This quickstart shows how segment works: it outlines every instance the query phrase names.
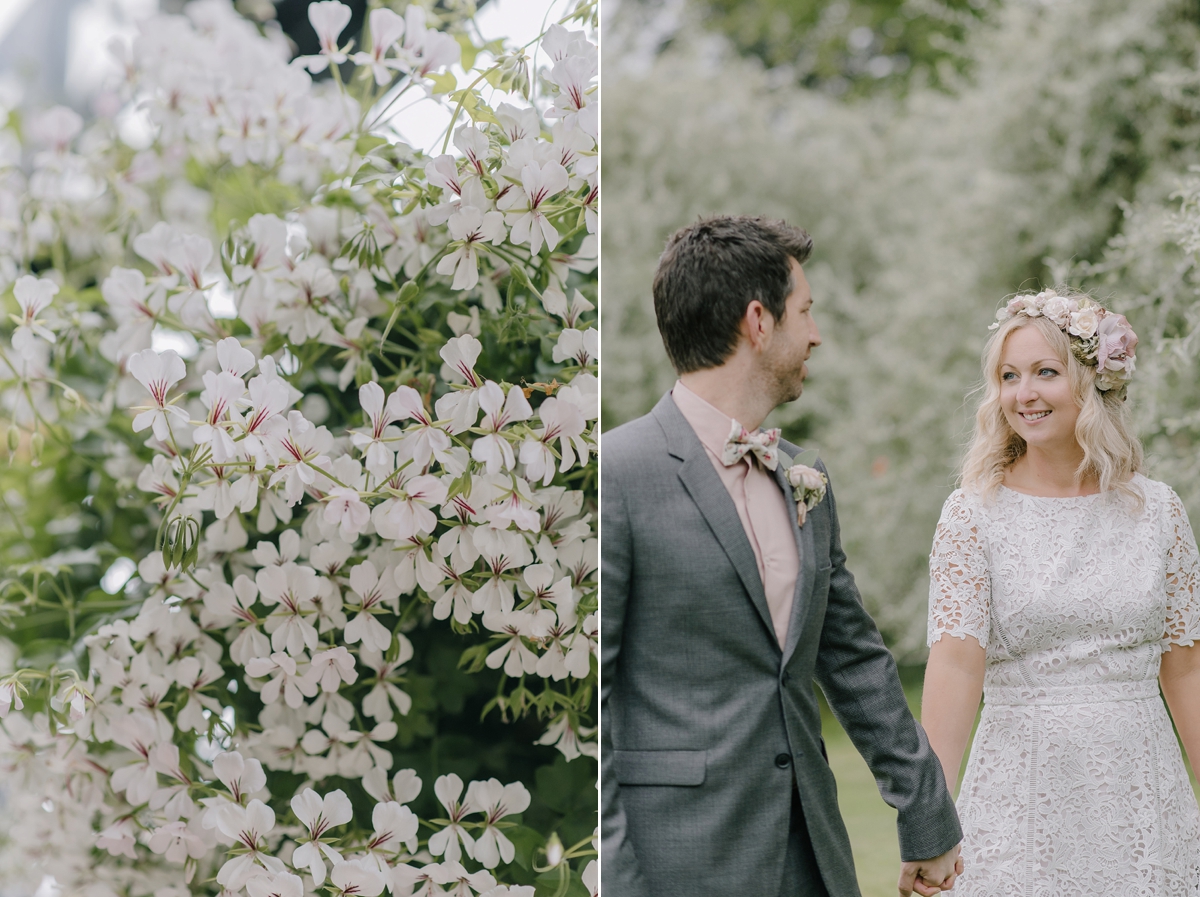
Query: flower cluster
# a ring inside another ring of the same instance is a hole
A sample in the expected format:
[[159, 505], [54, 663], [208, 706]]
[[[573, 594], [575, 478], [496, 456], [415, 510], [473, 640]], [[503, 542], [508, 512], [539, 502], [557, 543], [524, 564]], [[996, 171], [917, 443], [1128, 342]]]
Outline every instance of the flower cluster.
[[[585, 4], [541, 37], [549, 65], [539, 81], [518, 78], [525, 56], [472, 46], [458, 14], [373, 8], [360, 53], [342, 36], [351, 10], [335, 0], [309, 6], [321, 53], [292, 61], [270, 33], [239, 17], [225, 0], [196, 0], [183, 16], [154, 16], [123, 54], [126, 75], [117, 95], [149, 117], [155, 137], [140, 150], [124, 145], [110, 119], [88, 125], [65, 109], [41, 114], [30, 131], [44, 146], [24, 172], [0, 135], [0, 217], [15, 203], [13, 228], [1, 226], [0, 287], [12, 289], [10, 342], [0, 341], [0, 388], [13, 464], [72, 495], [69, 471], [84, 463], [88, 495], [47, 531], [66, 545], [27, 558], [3, 585], [7, 610], [68, 606], [51, 656], [0, 639], [0, 758], [13, 807], [44, 808], [39, 823], [0, 834], [0, 878], [52, 873], [69, 893], [303, 895], [322, 887], [339, 894], [533, 895], [538, 875], [596, 893], [592, 812], [570, 814], [572, 788], [594, 796], [597, 569], [594, 523], [598, 389], [594, 312], [597, 187], [596, 45], [573, 22], [594, 26], [594, 4]], [[427, 157], [388, 132], [389, 111], [408, 94], [444, 101], [452, 114], [442, 153]], [[446, 69], [471, 54], [480, 76], [464, 90]], [[536, 726], [512, 742], [504, 724], [523, 716]]]
[[1070, 337], [1072, 353], [1080, 363], [1097, 368], [1096, 387], [1102, 391], [1124, 388], [1134, 372], [1137, 337], [1125, 316], [1112, 312], [1085, 295], [1061, 296], [1051, 288], [1038, 293], [1017, 294], [997, 311], [997, 321], [989, 329], [996, 329], [1002, 323], [1018, 315], [1030, 317], [1044, 316]]

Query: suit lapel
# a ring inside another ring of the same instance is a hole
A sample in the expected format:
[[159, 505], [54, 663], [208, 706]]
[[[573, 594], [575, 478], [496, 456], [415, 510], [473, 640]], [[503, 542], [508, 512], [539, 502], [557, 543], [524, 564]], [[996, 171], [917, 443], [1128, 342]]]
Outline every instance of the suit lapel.
[[[797, 578], [787, 636], [783, 648], [782, 664], [786, 667], [799, 641], [804, 625], [804, 615], [809, 605], [815, 578], [816, 564], [813, 533], [817, 515], [822, 511], [819, 507], [809, 512], [804, 527], [799, 527], [794, 509], [796, 505], [791, 487], [786, 478], [786, 473], [781, 465], [775, 472], [775, 479], [783, 492], [791, 511], [790, 520], [800, 559], [800, 568]], [[796, 447], [788, 446], [789, 450]]]
[[651, 412], [664, 430], [670, 454], [683, 462], [679, 470], [679, 479], [704, 517], [738, 575], [763, 623], [771, 634], [771, 643], [777, 644], [767, 602], [756, 559], [733, 501], [694, 431], [667, 393]]

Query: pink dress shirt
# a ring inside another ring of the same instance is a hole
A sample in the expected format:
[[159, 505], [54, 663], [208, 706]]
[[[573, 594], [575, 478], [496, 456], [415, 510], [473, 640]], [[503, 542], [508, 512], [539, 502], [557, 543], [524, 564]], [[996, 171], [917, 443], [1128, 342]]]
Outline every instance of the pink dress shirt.
[[777, 640], [782, 647], [787, 636], [800, 560], [791, 522], [794, 510], [772, 474], [759, 465], [750, 454], [729, 468], [722, 463], [723, 448], [732, 426], [732, 419], [677, 381], [672, 391], [672, 397], [679, 410], [695, 432], [734, 503], [747, 537], [754, 552]]

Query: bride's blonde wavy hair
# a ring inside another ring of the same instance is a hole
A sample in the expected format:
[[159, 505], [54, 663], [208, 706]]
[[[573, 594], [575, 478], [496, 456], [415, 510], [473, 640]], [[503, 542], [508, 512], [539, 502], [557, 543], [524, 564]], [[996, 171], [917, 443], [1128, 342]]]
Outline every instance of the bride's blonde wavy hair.
[[[1069, 336], [1048, 318], [1016, 315], [1000, 325], [987, 342], [982, 353], [983, 397], [977, 410], [974, 434], [963, 461], [960, 483], [964, 489], [990, 499], [996, 494], [1008, 469], [1026, 453], [1026, 442], [1009, 425], [1000, 404], [1000, 369], [1003, 350], [1007, 337], [1019, 327], [1037, 327], [1067, 370], [1072, 392], [1079, 409], [1074, 435], [1085, 456], [1075, 473], [1079, 482], [1092, 476], [1098, 481], [1101, 492], [1114, 491], [1131, 499], [1139, 510], [1143, 505], [1143, 496], [1130, 480], [1143, 466], [1143, 448], [1133, 429], [1123, 389], [1100, 390], [1096, 388], [1096, 368], [1082, 364], [1071, 351]], [[1060, 289], [1059, 295], [1073, 295]]]

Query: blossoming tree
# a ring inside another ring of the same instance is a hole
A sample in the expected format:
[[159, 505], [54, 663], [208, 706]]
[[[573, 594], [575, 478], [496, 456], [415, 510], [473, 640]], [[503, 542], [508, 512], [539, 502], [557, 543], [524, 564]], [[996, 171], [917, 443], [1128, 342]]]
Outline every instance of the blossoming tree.
[[[30, 890], [49, 874], [69, 895], [169, 895], [594, 894], [596, 553], [593, 525], [597, 404], [595, 302], [598, 106], [594, 3], [582, 2], [529, 49], [481, 41], [463, 14], [430, 11], [427, 4], [372, 4], [359, 47], [342, 37], [351, 10], [335, 0], [309, 6], [321, 53], [291, 61], [279, 36], [238, 16], [225, 0], [194, 0], [183, 15], [147, 19], [133, 45], [113, 47], [124, 65], [123, 112], [87, 125], [68, 108], [8, 116], [0, 135], [0, 280], [12, 327], [0, 346], [0, 391], [11, 461], [4, 480], [0, 754], [9, 820], [0, 849], [0, 881]], [[439, 152], [426, 154], [397, 140], [388, 122], [414, 96], [442, 101], [452, 116]], [[136, 150], [118, 138], [119, 123], [136, 109], [150, 117], [154, 139]]]

